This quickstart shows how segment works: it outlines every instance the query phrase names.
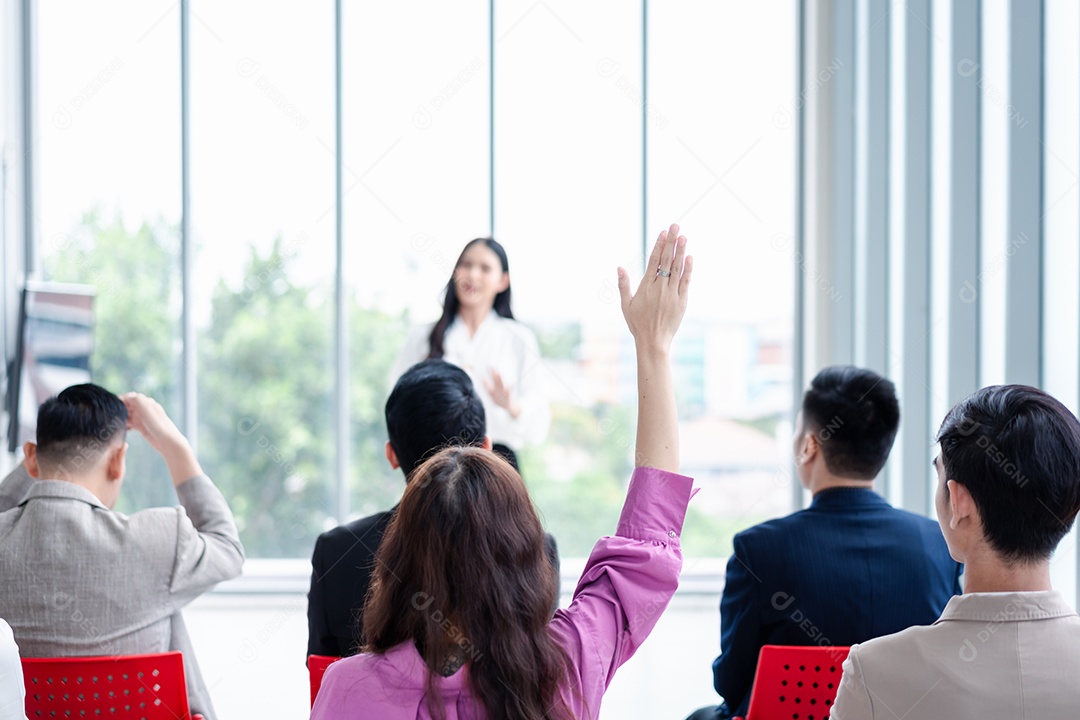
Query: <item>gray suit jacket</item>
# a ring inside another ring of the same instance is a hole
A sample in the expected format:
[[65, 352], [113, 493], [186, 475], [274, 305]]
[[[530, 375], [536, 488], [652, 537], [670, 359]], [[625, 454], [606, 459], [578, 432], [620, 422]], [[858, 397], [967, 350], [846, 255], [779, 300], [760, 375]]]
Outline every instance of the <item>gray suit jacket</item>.
[[78, 485], [58, 480], [33, 480], [21, 465], [0, 484], [0, 616], [9, 621], [24, 658], [148, 653], [178, 650], [183, 651], [191, 710], [215, 718], [179, 609], [216, 584], [240, 574], [245, 555], [226, 499], [206, 476], [195, 476], [176, 488], [181, 507], [147, 509], [128, 516], [108, 509], [91, 493]]

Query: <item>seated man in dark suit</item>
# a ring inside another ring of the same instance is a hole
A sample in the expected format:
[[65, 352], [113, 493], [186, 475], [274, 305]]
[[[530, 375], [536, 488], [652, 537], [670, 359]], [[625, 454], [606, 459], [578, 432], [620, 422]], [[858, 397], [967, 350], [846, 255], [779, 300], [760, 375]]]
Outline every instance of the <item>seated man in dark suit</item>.
[[[386, 458], [393, 469], [402, 469], [407, 483], [414, 470], [428, 457], [446, 445], [470, 445], [492, 450], [491, 440], [486, 434], [486, 421], [483, 405], [467, 373], [459, 367], [442, 360], [427, 360], [412, 367], [398, 380], [386, 403], [385, 414], [389, 439], [385, 446]], [[313, 568], [308, 603], [309, 638], [307, 655], [350, 656], [358, 651], [362, 634], [361, 611], [371, 579], [375, 554], [384, 533], [396, 512], [396, 508], [351, 522], [323, 533], [317, 540], [312, 558]], [[559, 565], [555, 542], [550, 533], [547, 537], [547, 551], [557, 574]]]
[[713, 662], [714, 686], [724, 703], [697, 711], [687, 720], [711, 720], [746, 714], [760, 647], [766, 645], [848, 646], [917, 625], [933, 624], [951, 597], [960, 593], [959, 578], [963, 567], [952, 560], [937, 522], [893, 507], [871, 487], [886, 462], [900, 421], [894, 384], [869, 370], [837, 366], [820, 371], [805, 394], [796, 424], [795, 461], [801, 483], [814, 494], [810, 508], [764, 523], [736, 535], [721, 602], [721, 655]]

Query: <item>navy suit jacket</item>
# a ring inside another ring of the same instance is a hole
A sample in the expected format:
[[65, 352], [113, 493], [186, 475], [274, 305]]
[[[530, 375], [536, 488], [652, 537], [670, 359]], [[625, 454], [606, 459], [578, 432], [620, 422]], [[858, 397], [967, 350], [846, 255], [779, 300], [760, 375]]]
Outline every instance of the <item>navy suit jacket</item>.
[[952, 560], [937, 522], [890, 506], [883, 497], [866, 488], [836, 488], [818, 492], [809, 508], [750, 528], [734, 537], [734, 553], [727, 566], [726, 582], [721, 601], [721, 654], [713, 664], [715, 690], [725, 699], [718, 716], [745, 715], [760, 648], [765, 644], [847, 646], [918, 625], [928, 625], [936, 621], [950, 598], [960, 592], [961, 565]]

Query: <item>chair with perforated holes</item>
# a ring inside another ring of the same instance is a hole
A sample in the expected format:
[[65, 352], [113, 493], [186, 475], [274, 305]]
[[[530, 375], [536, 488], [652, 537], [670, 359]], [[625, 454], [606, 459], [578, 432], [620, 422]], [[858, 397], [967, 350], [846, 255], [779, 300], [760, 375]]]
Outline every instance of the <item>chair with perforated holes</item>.
[[746, 718], [739, 720], [829, 720], [841, 677], [842, 666], [850, 647], [807, 647], [766, 645], [761, 648]]
[[119, 720], [202, 720], [202, 716], [190, 714], [181, 652], [167, 652], [154, 654], [92, 657], [44, 658], [23, 658], [22, 663], [26, 693], [26, 713], [29, 720], [40, 718], [109, 718]]
[[308, 658], [308, 662], [310, 689], [310, 703], [313, 706], [321, 685], [323, 678], [329, 665], [342, 658], [335, 656], [311, 655]]

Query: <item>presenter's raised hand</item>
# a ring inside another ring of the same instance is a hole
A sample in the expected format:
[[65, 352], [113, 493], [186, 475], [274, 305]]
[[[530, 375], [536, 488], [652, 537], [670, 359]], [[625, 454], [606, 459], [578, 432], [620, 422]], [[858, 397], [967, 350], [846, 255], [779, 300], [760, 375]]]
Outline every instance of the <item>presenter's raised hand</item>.
[[618, 268], [618, 285], [624, 318], [639, 348], [652, 346], [667, 351], [685, 313], [693, 264], [693, 258], [686, 256], [686, 237], [679, 235], [679, 226], [673, 223], [668, 230], [661, 232], [649, 258], [645, 273], [635, 294], [631, 294], [629, 276], [625, 268]]

